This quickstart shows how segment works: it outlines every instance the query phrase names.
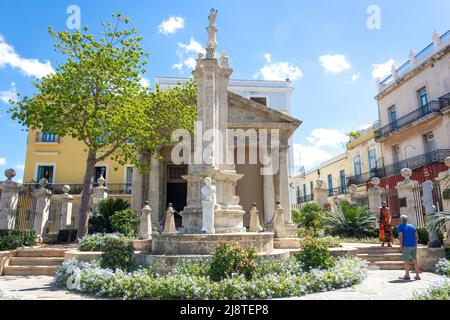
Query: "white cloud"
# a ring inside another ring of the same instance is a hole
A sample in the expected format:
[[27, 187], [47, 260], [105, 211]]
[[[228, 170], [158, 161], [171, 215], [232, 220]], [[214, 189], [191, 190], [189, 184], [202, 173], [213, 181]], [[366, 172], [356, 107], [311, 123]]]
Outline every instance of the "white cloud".
[[352, 67], [350, 63], [345, 56], [346, 55], [338, 54], [336, 55], [324, 55], [319, 57], [319, 61], [320, 61], [322, 66], [325, 70], [325, 71], [336, 74], [337, 74]]
[[22, 184], [23, 184], [23, 179], [17, 179], [17, 183]]
[[15, 101], [17, 101], [17, 92], [16, 85], [13, 81], [11, 84], [11, 88], [7, 90], [3, 91], [0, 91], [0, 100], [7, 104], [9, 104], [10, 100]]
[[51, 65], [51, 63], [47, 60], [43, 63], [36, 59], [28, 59], [20, 57], [18, 53], [15, 51], [14, 47], [7, 43], [5, 41], [4, 37], [0, 35], [0, 67], [9, 66], [21, 70], [25, 75], [40, 78], [51, 73], [55, 72]]
[[187, 53], [204, 53], [205, 51], [201, 44], [197, 41], [196, 41], [194, 37], [191, 37], [190, 41], [188, 44], [178, 43], [178, 46], [182, 49]]
[[139, 82], [140, 83], [142, 87], [146, 88], [150, 87], [150, 81], [147, 79], [143, 77], [142, 77]]
[[183, 17], [176, 16], [172, 16], [167, 19], [162, 21], [161, 23], [158, 27], [159, 32], [167, 35], [170, 34], [177, 32], [177, 30], [183, 29], [185, 25], [185, 21]]
[[349, 139], [347, 134], [341, 131], [334, 129], [314, 129], [311, 133], [306, 139], [312, 144], [319, 147], [332, 147], [336, 148], [341, 147], [347, 143]]
[[189, 43], [186, 44], [182, 43], [178, 43], [177, 55], [179, 61], [175, 64], [172, 65], [172, 68], [177, 70], [181, 73], [192, 71], [195, 67], [197, 58], [199, 53], [205, 54], [205, 50], [199, 42], [193, 37], [191, 37]]
[[310, 168], [319, 164], [331, 158], [333, 154], [331, 154], [317, 146], [307, 146], [299, 144], [294, 144], [293, 146], [294, 162], [294, 166], [299, 169], [302, 165], [306, 168]]
[[378, 79], [382, 80], [391, 74], [392, 65], [396, 64], [394, 59], [390, 59], [386, 62], [381, 64], [372, 64], [373, 68], [372, 75], [374, 79]]
[[4, 158], [0, 158], [0, 165], [6, 165], [7, 164], [6, 159], [7, 158], [2, 157]]
[[22, 171], [24, 171], [24, 164], [17, 164], [14, 166], [17, 170], [18, 169]]
[[356, 73], [352, 75], [351, 81], [354, 82], [360, 78], [361, 76], [361, 74], [360, 73]]
[[253, 78], [258, 79], [256, 78], [261, 78], [265, 80], [273, 80], [284, 81], [287, 79], [293, 81], [301, 79], [303, 77], [303, 73], [300, 68], [288, 62], [281, 62], [271, 63], [272, 57], [270, 53], [265, 53], [264, 57], [266, 61], [265, 66], [261, 68], [258, 72], [253, 75]]
[[365, 130], [373, 126], [373, 124], [364, 124], [360, 126], [356, 129], [363, 131], [361, 130]]

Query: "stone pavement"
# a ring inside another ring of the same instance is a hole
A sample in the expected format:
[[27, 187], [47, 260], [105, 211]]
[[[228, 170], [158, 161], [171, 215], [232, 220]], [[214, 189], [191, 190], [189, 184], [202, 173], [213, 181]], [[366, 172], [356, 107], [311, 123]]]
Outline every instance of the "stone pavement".
[[[291, 298], [288, 300], [409, 300], [412, 296], [415, 290], [424, 289], [433, 283], [438, 281], [439, 276], [431, 273], [422, 273], [422, 281], [405, 281], [398, 279], [403, 275], [403, 271], [370, 270], [368, 276], [362, 283], [351, 288], [341, 289], [336, 291], [313, 294], [298, 298]], [[92, 300], [97, 298], [90, 296], [53, 288], [51, 284], [53, 277], [45, 276], [24, 277], [14, 276], [4, 276], [0, 278], [0, 288], [11, 294], [20, 296], [28, 300]], [[414, 276], [414, 272], [410, 275]]]
[[394, 270], [369, 270], [367, 278], [360, 284], [353, 287], [328, 292], [312, 294], [297, 298], [292, 298], [289, 300], [407, 300], [411, 299], [415, 291], [425, 289], [440, 279], [440, 276], [430, 273], [421, 273], [422, 281], [417, 281], [413, 280], [415, 275], [414, 271], [410, 274], [413, 281], [407, 281], [398, 279], [404, 275], [404, 271]]

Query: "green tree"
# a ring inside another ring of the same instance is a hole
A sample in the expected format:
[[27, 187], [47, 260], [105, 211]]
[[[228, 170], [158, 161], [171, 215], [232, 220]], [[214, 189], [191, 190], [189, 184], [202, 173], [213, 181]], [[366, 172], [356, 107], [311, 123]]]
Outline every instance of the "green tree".
[[299, 227], [307, 229], [307, 231], [311, 231], [313, 235], [317, 235], [319, 231], [323, 228], [324, 220], [324, 212], [317, 204], [311, 203], [305, 205], [297, 212], [293, 212], [293, 221], [298, 224]]
[[148, 55], [140, 45], [142, 39], [134, 28], [128, 27], [129, 19], [115, 13], [112, 22], [102, 24], [104, 30], [97, 38], [88, 33], [88, 27], [74, 32], [56, 32], [50, 28], [49, 33], [56, 41], [55, 50], [66, 59], [59, 65], [55, 73], [42, 78], [34, 83], [38, 93], [31, 98], [25, 97], [16, 102], [10, 110], [13, 119], [17, 119], [21, 124], [31, 129], [73, 138], [83, 142], [87, 155], [79, 212], [78, 239], [84, 238], [88, 230], [88, 212], [96, 163], [109, 158], [121, 164], [133, 163], [141, 172], [149, 168], [141, 160], [140, 154], [144, 152], [157, 153], [161, 146], [169, 140], [171, 131], [177, 128], [191, 128], [195, 117], [195, 104], [185, 105], [195, 99], [194, 84], [161, 93], [158, 87], [154, 92], [140, 84]]

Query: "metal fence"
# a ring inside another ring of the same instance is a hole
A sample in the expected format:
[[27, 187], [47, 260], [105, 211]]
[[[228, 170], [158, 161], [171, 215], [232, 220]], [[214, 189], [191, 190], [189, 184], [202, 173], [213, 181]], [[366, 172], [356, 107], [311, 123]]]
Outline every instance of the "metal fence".
[[18, 203], [16, 214], [16, 221], [15, 228], [19, 230], [26, 230], [33, 229], [34, 225], [34, 215], [36, 202], [33, 196], [33, 190], [29, 188], [22, 186], [19, 192]]

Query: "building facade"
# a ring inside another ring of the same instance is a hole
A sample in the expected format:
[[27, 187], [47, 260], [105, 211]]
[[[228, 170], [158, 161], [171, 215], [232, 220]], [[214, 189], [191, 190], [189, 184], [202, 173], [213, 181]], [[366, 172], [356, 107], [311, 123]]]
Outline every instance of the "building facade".
[[379, 91], [376, 97], [378, 103], [379, 119], [375, 125], [375, 139], [381, 144], [384, 157], [384, 167], [378, 173], [378, 177], [382, 179], [381, 186], [392, 189], [401, 178], [400, 171], [407, 167], [413, 170], [413, 179], [422, 182], [435, 179], [441, 171], [445, 171], [444, 159], [450, 155], [450, 30], [440, 36], [434, 31], [432, 43], [416, 54], [412, 50], [408, 61], [398, 69], [394, 65], [391, 75], [379, 83]]

